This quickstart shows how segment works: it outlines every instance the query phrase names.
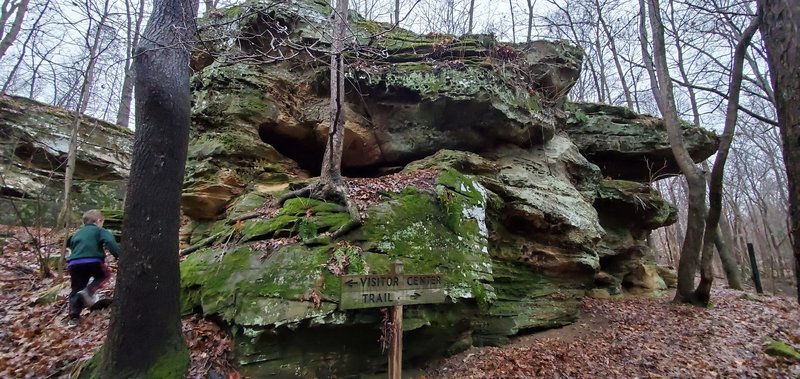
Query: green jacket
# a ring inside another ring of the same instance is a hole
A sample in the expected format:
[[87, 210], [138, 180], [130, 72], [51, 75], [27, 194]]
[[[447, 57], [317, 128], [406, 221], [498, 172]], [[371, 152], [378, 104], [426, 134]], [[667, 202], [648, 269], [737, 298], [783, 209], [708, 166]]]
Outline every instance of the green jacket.
[[72, 250], [67, 260], [69, 261], [84, 258], [105, 258], [104, 246], [111, 252], [114, 257], [118, 258], [120, 250], [113, 235], [108, 230], [101, 228], [94, 224], [86, 224], [73, 234], [67, 241], [67, 246]]

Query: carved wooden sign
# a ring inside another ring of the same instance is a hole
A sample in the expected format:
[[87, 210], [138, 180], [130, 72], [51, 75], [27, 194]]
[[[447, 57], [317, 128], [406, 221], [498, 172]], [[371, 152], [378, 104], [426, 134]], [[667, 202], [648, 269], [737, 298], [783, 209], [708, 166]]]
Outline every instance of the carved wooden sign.
[[341, 300], [339, 305], [339, 309], [355, 309], [404, 305], [438, 303], [444, 302], [446, 298], [444, 291], [444, 284], [441, 274], [386, 274], [382, 275], [346, 275], [342, 276]]

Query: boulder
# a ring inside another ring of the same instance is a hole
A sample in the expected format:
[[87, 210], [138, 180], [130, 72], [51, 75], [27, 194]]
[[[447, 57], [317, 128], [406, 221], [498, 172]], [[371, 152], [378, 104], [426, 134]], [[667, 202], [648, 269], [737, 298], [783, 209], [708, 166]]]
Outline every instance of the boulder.
[[640, 263], [634, 266], [625, 276], [623, 279], [622, 284], [626, 289], [634, 293], [651, 293], [655, 291], [667, 290], [667, 286], [664, 281], [659, 275], [656, 265]]
[[496, 210], [498, 222], [496, 244], [497, 253], [539, 270], [558, 271], [593, 271], [600, 267], [594, 247], [604, 233], [598, 221], [597, 214], [592, 205], [599, 175], [597, 168], [584, 159], [569, 140], [562, 136], [556, 136], [545, 144], [525, 149], [512, 145], [505, 145], [486, 153], [486, 158], [463, 152], [442, 151], [430, 157], [408, 165], [406, 170], [452, 165], [476, 176], [478, 181], [502, 200], [502, 207]]
[[[0, 176], [0, 224], [41, 224], [46, 225], [54, 223], [60, 209], [64, 186], [63, 179], [69, 144], [69, 137], [76, 117], [70, 112], [25, 98], [0, 94]], [[130, 130], [83, 115], [78, 131], [80, 146], [77, 152], [73, 189], [73, 220], [78, 220], [82, 211], [91, 208], [121, 208], [130, 164], [133, 134]]]
[[[448, 301], [444, 304], [408, 308], [405, 318], [406, 357], [414, 360], [452, 353], [474, 345], [497, 345], [523, 330], [558, 326], [571, 322], [577, 315], [579, 299], [589, 287], [599, 262], [593, 247], [603, 235], [591, 202], [589, 178], [575, 179], [574, 174], [591, 172], [598, 181], [597, 169], [580, 157], [575, 146], [559, 135], [544, 145], [525, 149], [510, 145], [499, 148], [484, 157], [469, 152], [445, 150], [405, 167], [404, 174], [435, 170], [436, 178], [431, 191], [411, 186], [397, 193], [385, 193], [381, 200], [365, 209], [365, 223], [337, 242], [324, 237], [328, 231], [337, 229], [350, 218], [342, 206], [310, 199], [292, 199], [270, 217], [248, 220], [238, 227], [209, 221], [190, 238], [195, 241], [210, 235], [228, 247], [201, 248], [182, 263], [183, 309], [219, 318], [234, 326], [242, 372], [255, 377], [301, 372], [303, 376], [335, 375], [381, 371], [385, 360], [373, 348], [379, 335], [377, 310], [338, 311], [341, 272], [334, 257], [346, 250], [349, 273], [384, 273], [393, 259], [403, 260], [406, 273], [443, 273]], [[303, 336], [312, 336], [329, 344], [312, 350], [299, 347]], [[527, 186], [528, 181], [542, 186]], [[257, 200], [251, 206], [261, 206]]]
[[[680, 170], [675, 161], [667, 137], [665, 125], [661, 119], [646, 115], [639, 115], [627, 108], [603, 104], [585, 103], [570, 103], [568, 107], [570, 114], [567, 120], [566, 131], [585, 157], [590, 161], [600, 167], [604, 177], [645, 182], [651, 182], [669, 176], [680, 174]], [[703, 161], [715, 153], [718, 145], [718, 138], [713, 132], [682, 122], [681, 126], [686, 147], [695, 163]]]

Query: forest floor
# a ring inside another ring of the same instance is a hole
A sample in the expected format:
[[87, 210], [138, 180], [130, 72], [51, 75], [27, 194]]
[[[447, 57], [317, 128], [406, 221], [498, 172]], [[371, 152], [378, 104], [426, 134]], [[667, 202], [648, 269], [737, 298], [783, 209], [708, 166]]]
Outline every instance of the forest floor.
[[[751, 294], [718, 287], [712, 293], [712, 306], [705, 308], [670, 303], [670, 297], [628, 297], [618, 300], [585, 299], [581, 305], [581, 319], [566, 327], [520, 337], [507, 346], [473, 348], [448, 358], [433, 362], [419, 375], [430, 378], [633, 378], [712, 377], [759, 378], [800, 378], [800, 359], [773, 357], [764, 352], [771, 341], [781, 341], [800, 349], [800, 307], [793, 298]], [[110, 311], [85, 312], [79, 326], [69, 327], [66, 322], [66, 299], [68, 284], [51, 296], [52, 302], [43, 301], [48, 290], [67, 281], [40, 277], [34, 249], [26, 243], [22, 229], [0, 227], [0, 238], [5, 238], [0, 255], [0, 378], [66, 378], [100, 347], [107, 331]], [[213, 377], [239, 378], [229, 362], [232, 344], [223, 331], [213, 323], [197, 316], [183, 319], [183, 331], [192, 354], [191, 368], [187, 378], [206, 378], [210, 369], [220, 374]], [[102, 292], [109, 296], [113, 288], [113, 280]]]
[[627, 297], [617, 300], [585, 298], [581, 305], [581, 319], [566, 327], [520, 337], [507, 346], [474, 348], [431, 364], [428, 369], [428, 376], [437, 378], [719, 378], [800, 378], [800, 359], [774, 357], [764, 353], [771, 341], [780, 341], [800, 349], [800, 307], [793, 298], [753, 294], [717, 287], [712, 292], [712, 305], [707, 308], [671, 303], [671, 297]]

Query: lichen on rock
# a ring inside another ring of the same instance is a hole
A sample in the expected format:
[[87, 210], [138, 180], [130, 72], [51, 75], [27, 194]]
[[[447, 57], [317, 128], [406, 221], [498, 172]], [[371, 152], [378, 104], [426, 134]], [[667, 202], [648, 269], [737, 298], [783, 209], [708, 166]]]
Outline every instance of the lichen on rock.
[[[0, 94], [0, 224], [49, 225], [54, 224], [63, 200], [64, 176], [71, 129], [75, 122], [75, 115], [65, 110], [24, 98]], [[133, 134], [130, 130], [83, 115], [78, 131], [80, 146], [77, 152], [73, 186], [73, 220], [79, 219], [81, 212], [90, 208], [121, 209], [131, 157]]]
[[[604, 177], [645, 182], [653, 182], [664, 177], [678, 175], [680, 171], [673, 157], [663, 120], [652, 116], [636, 114], [628, 108], [604, 104], [586, 103], [571, 103], [566, 107], [570, 113], [565, 130], [587, 159], [600, 167]], [[681, 125], [683, 137], [688, 150], [694, 162], [701, 162], [715, 153], [718, 143], [717, 136], [710, 131], [682, 121]]]
[[[182, 262], [183, 309], [223, 319], [236, 339], [241, 372], [251, 376], [343, 376], [384, 371], [385, 359], [376, 352], [381, 315], [377, 309], [338, 310], [341, 273], [387, 273], [391, 262], [401, 260], [407, 273], [442, 273], [447, 297], [446, 303], [406, 307], [404, 319], [407, 360], [428, 359], [479, 345], [501, 345], [520, 332], [563, 325], [576, 320], [581, 296], [593, 292], [617, 297], [627, 291], [653, 293], [666, 287], [658, 268], [650, 262], [645, 239], [650, 230], [675, 222], [675, 210], [647, 185], [602, 177], [644, 179], [638, 159], [665, 156], [666, 137], [655, 120], [612, 107], [566, 104], [566, 94], [579, 76], [584, 51], [563, 41], [538, 41], [525, 46], [504, 44], [487, 35], [419, 35], [350, 13], [352, 36], [345, 74], [350, 78], [344, 103], [345, 133], [342, 165], [345, 175], [376, 176], [401, 170], [403, 175], [436, 172], [433, 185], [387, 190], [362, 205], [364, 224], [334, 239], [329, 233], [350, 219], [341, 205], [302, 198], [289, 200], [279, 211], [270, 200], [288, 190], [304, 186], [319, 170], [328, 129], [328, 69], [323, 63], [330, 40], [324, 33], [330, 8], [322, 0], [272, 1], [248, 1], [201, 22], [201, 48], [194, 52], [193, 125], [183, 203], [188, 220], [183, 230], [186, 242], [208, 242]], [[691, 130], [702, 153], [713, 145], [714, 135]], [[629, 139], [622, 154], [611, 152], [609, 134]], [[634, 162], [630, 172], [613, 172], [615, 156], [624, 166]], [[310, 337], [322, 343], [312, 348], [304, 342]]]

